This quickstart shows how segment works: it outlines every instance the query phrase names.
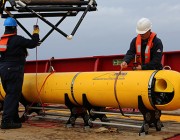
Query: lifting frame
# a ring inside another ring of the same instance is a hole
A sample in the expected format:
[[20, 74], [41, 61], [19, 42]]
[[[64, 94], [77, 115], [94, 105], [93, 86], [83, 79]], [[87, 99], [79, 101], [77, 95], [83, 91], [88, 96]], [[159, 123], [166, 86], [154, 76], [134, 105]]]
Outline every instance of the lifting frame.
[[[16, 19], [18, 25], [26, 32], [28, 36], [32, 37], [31, 33], [29, 33], [26, 29], [17, 19], [20, 18], [38, 18], [40, 19], [47, 24], [53, 28], [40, 40], [40, 44], [41, 43], [55, 30], [68, 39], [71, 40], [72, 38], [75, 34], [80, 25], [87, 13], [88, 12], [97, 10], [96, 5], [97, 7], [97, 4], [95, 0], [20, 0], [9, 0], [11, 6], [6, 6], [6, 2], [5, 0], [1, 0], [0, 3], [0, 8], [1, 18], [6, 18], [10, 16]], [[70, 35], [68, 35], [60, 29], [58, 27], [64, 20], [67, 17], [72, 16], [76, 16], [80, 11], [84, 11], [80, 18]], [[63, 17], [54, 25], [44, 17]], [[14, 7], [13, 2], [16, 4]]]

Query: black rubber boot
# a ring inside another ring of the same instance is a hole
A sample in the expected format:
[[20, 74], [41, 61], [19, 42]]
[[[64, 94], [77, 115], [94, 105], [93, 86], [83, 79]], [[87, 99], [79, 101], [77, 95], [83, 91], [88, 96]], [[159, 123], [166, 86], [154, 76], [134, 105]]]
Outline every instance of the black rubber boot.
[[1, 129], [12, 129], [21, 128], [22, 126], [22, 124], [20, 123], [16, 123], [12, 121], [6, 121], [2, 120], [1, 123]]

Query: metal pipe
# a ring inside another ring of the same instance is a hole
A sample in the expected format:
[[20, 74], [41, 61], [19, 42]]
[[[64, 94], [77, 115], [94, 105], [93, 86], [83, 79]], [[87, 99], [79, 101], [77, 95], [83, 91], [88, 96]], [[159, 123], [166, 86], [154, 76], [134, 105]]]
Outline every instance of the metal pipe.
[[52, 107], [28, 107], [28, 109], [32, 109], [43, 110], [41, 109], [46, 110], [56, 110], [67, 111], [69, 109], [64, 109]]
[[142, 126], [135, 125], [127, 124], [120, 124], [114, 123], [104, 122], [100, 122], [89, 120], [89, 123], [96, 124], [106, 125], [119, 126], [131, 127], [136, 128], [141, 128]]
[[108, 117], [108, 120], [111, 121], [121, 122], [134, 123], [138, 123], [142, 124], [142, 120], [134, 120], [136, 119], [133, 120], [132, 118], [128, 119], [122, 118], [118, 118]]
[[[58, 6], [60, 7], [56, 6], [51, 7], [45, 6], [43, 7], [41, 6], [37, 7], [27, 7], [36, 12], [47, 12], [48, 10], [48, 12], [52, 11], [50, 12], [55, 11], [79, 11], [77, 12], [81, 11], [85, 11], [86, 9], [86, 7], [62, 7]], [[30, 11], [25, 8], [28, 6], [20, 8], [16, 7], [19, 9], [18, 12], [26, 12]], [[89, 9], [87, 10], [91, 11], [95, 11], [97, 10], [96, 7], [89, 7]], [[11, 7], [7, 7], [7, 10], [10, 11], [16, 11]]]
[[[89, 10], [93, 7], [91, 7], [92, 5], [94, 0], [90, 0], [90, 1], [87, 7], [82, 15], [80, 19], [76, 25], [74, 29], [71, 34], [73, 36], [74, 36], [81, 23]], [[96, 8], [95, 7], [95, 9], [96, 9]]]
[[[103, 111], [105, 112], [101, 111], [95, 111], [91, 110], [90, 113], [95, 114], [106, 114], [119, 115], [123, 115], [119, 112], [120, 113], [116, 112], [107, 112]], [[124, 115], [131, 116], [142, 117], [144, 115], [134, 114], [126, 114]]]
[[[36, 118], [45, 119], [57, 120], [64, 121], [68, 121], [69, 117], [64, 117], [58, 118], [47, 116], [33, 115], [27, 115], [27, 117], [32, 117]], [[82, 122], [82, 120], [77, 118], [76, 120], [76, 124], [81, 124]]]
[[[88, 1], [74, 0], [27, 0], [29, 1], [25, 0], [20, 0], [23, 2], [29, 5], [87, 5], [88, 3]], [[14, 1], [19, 1], [17, 0], [16, 0]]]
[[[64, 12], [65, 13], [40, 13], [41, 16], [46, 17], [61, 17], [66, 15], [67, 16], [76, 16], [78, 14], [74, 12], [75, 13], [70, 13], [67, 15], [68, 14]], [[18, 18], [31, 18], [38, 17], [36, 15], [32, 14], [13, 14], [13, 17], [17, 19]], [[10, 16], [7, 14], [2, 14], [1, 18], [6, 18]]]
[[60, 113], [44, 113], [43, 115], [58, 116], [69, 117], [70, 115], [71, 114], [68, 115]]

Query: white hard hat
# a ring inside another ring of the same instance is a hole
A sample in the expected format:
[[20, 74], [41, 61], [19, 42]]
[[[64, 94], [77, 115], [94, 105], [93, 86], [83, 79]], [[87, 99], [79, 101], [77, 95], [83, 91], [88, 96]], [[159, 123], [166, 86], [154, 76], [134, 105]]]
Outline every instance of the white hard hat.
[[150, 20], [147, 18], [141, 18], [137, 23], [136, 32], [139, 34], [144, 34], [152, 28], [152, 24]]

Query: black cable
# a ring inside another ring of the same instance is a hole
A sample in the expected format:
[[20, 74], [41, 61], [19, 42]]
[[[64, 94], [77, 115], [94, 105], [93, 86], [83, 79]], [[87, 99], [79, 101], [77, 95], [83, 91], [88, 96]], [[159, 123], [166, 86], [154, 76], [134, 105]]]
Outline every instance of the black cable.
[[121, 68], [115, 79], [114, 86], [114, 92], [115, 98], [118, 104], [119, 109], [122, 115], [126, 117], [130, 117], [126, 115], [125, 116], [123, 110], [122, 109], [119, 101], [117, 95], [116, 88], [117, 82], [119, 75], [121, 75], [122, 70], [122, 66]]

